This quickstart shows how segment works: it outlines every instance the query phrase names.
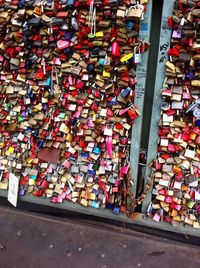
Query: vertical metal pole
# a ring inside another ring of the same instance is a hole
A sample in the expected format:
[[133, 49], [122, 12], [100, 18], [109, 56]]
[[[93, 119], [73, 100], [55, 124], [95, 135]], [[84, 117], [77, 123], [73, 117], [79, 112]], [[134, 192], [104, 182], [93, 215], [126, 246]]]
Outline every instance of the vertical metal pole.
[[[142, 58], [141, 63], [138, 64], [136, 72], [136, 77], [138, 82], [137, 82], [135, 90], [135, 98], [134, 103], [135, 105], [141, 113], [141, 116], [136, 119], [133, 125], [132, 129], [131, 150], [130, 154], [131, 170], [131, 175], [133, 183], [133, 187], [132, 190], [135, 196], [136, 193], [137, 185], [138, 170], [139, 158], [141, 138], [141, 134], [143, 117], [144, 98], [146, 85], [146, 77], [148, 61], [148, 57], [149, 53], [147, 52], [141, 55]], [[152, 0], [148, 2], [147, 7], [147, 11], [144, 16], [144, 20], [141, 21], [140, 26], [140, 31], [139, 38], [148, 42], [149, 42], [150, 38], [151, 25], [152, 7]]]
[[[167, 57], [167, 52], [170, 47], [171, 30], [168, 26], [168, 17], [172, 15], [175, 0], [164, 0], [163, 5], [161, 25], [160, 39], [159, 43], [160, 43], [158, 55], [157, 67], [156, 72], [156, 76], [154, 94], [153, 103], [151, 123], [150, 130], [148, 150], [147, 159], [147, 165], [155, 158], [157, 152], [158, 130], [159, 123], [160, 117], [160, 109], [161, 99], [160, 92], [162, 88], [165, 76], [165, 64], [167, 60], [168, 56]], [[142, 205], [142, 213], [146, 213], [149, 204], [152, 196], [151, 192], [152, 188], [151, 188], [144, 201]], [[145, 179], [151, 175], [151, 170], [148, 166], [146, 170]], [[152, 184], [153, 187], [153, 181]]]

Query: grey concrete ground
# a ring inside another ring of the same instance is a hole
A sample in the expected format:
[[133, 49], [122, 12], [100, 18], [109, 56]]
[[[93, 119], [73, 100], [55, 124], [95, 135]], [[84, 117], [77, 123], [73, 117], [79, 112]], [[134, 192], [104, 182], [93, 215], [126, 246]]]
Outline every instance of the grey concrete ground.
[[185, 267], [200, 268], [200, 248], [196, 246], [190, 245], [168, 240], [165, 238], [160, 238], [130, 230], [125, 233], [122, 227], [118, 227], [95, 225], [79, 221], [63, 220], [47, 216], [43, 216], [33, 213], [21, 211], [0, 206], [0, 268], [80, 268], [134, 268], [141, 267], [163, 268], [167, 267], [174, 268]]

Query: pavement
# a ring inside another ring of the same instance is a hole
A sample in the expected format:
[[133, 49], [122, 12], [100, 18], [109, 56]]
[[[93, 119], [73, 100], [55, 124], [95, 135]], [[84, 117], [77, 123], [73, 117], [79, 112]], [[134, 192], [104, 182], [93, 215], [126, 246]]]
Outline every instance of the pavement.
[[150, 268], [168, 268], [191, 267], [196, 268], [200, 268], [200, 249], [198, 245], [193, 245], [191, 240], [188, 244], [136, 231], [111, 224], [101, 223], [93, 221], [86, 221], [79, 218], [74, 219], [50, 216], [43, 214], [35, 213], [7, 207], [0, 205], [0, 268], [69, 268], [131, 268], [135, 268], [139, 267]]

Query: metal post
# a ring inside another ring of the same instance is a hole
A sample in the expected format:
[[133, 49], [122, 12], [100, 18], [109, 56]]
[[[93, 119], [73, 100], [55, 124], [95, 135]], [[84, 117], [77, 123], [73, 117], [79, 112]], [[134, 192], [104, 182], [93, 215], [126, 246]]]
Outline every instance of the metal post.
[[[163, 4], [162, 17], [161, 26], [160, 39], [159, 54], [157, 63], [156, 76], [154, 94], [152, 113], [151, 125], [150, 130], [148, 150], [147, 161], [148, 165], [155, 157], [157, 152], [158, 130], [158, 126], [160, 118], [160, 111], [161, 99], [160, 92], [162, 88], [165, 76], [165, 64], [167, 60], [168, 56], [167, 57], [167, 52], [170, 46], [171, 30], [168, 26], [168, 17], [172, 15], [175, 0], [172, 1], [164, 0]], [[149, 191], [143, 203], [142, 208], [142, 213], [146, 213], [149, 204], [152, 196], [151, 191]], [[151, 169], [147, 166], [145, 177], [151, 176]]]
[[[134, 104], [138, 109], [141, 113], [140, 117], [136, 119], [136, 120], [133, 125], [132, 129], [131, 150], [130, 154], [131, 168], [131, 175], [133, 183], [133, 187], [132, 190], [135, 196], [136, 194], [137, 186], [138, 172], [139, 158], [141, 138], [143, 115], [144, 100], [146, 85], [147, 81], [146, 80], [147, 69], [149, 57], [148, 58], [149, 54], [148, 52], [142, 54], [142, 60], [140, 64], [138, 64], [136, 72], [137, 82], [135, 90], [135, 97]], [[149, 43], [150, 37], [151, 28], [152, 10], [152, 1], [149, 1], [147, 5], [147, 12], [145, 13], [144, 20], [142, 20], [140, 24], [141, 28], [140, 33], [140, 39], [145, 40]]]

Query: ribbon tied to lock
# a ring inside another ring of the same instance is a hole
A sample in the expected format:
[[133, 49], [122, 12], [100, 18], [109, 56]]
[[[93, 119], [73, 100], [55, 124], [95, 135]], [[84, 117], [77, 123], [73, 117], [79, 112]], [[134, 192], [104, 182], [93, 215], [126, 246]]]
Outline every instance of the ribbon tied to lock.
[[96, 7], [94, 7], [94, 0], [92, 0], [90, 4], [89, 15], [89, 20], [88, 25], [90, 28], [90, 33], [88, 35], [89, 38], [94, 38], [96, 35]]
[[[57, 70], [54, 64], [52, 67], [51, 73], [50, 86], [50, 93], [55, 96], [58, 96], [59, 92], [59, 88], [58, 75]], [[54, 81], [55, 79], [56, 83], [54, 85]], [[54, 76], [55, 73], [55, 78]]]
[[113, 132], [112, 125], [106, 125], [105, 129], [104, 130], [104, 134], [106, 137], [106, 147], [107, 153], [110, 158], [112, 158], [112, 136]]

